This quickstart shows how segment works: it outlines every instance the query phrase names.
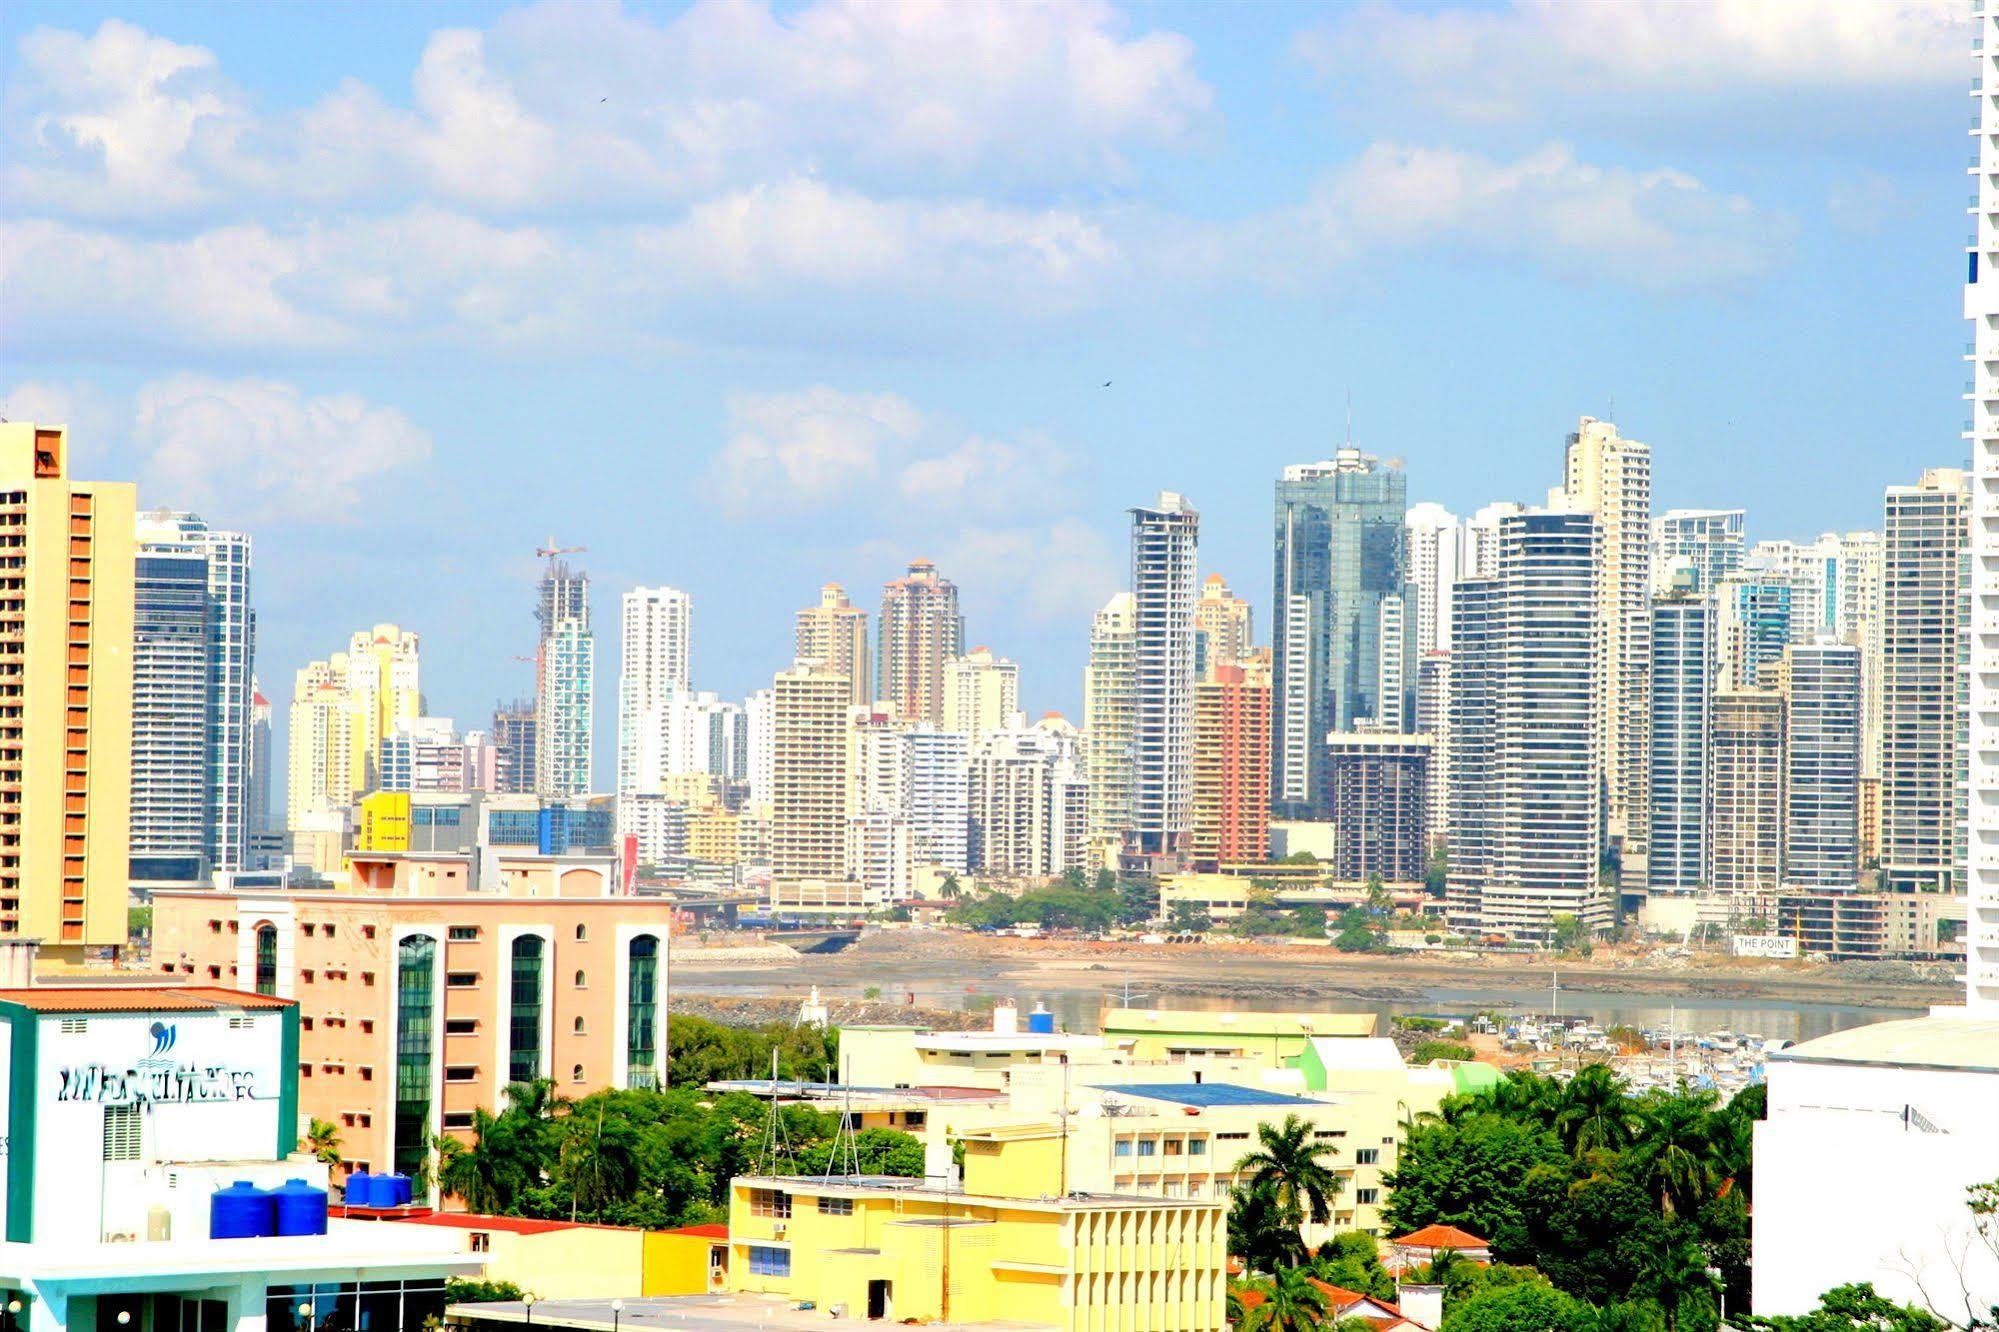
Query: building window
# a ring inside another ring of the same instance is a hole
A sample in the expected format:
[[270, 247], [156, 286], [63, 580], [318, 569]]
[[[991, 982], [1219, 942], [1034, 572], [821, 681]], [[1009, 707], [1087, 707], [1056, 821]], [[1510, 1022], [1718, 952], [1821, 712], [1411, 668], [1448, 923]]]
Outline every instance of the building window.
[[572, 1028], [574, 1034], [581, 1035], [585, 1033], [585, 1019], [580, 1015], [573, 1019]]
[[1138, 1142], [1138, 1155], [1142, 1158], [1155, 1156], [1157, 1152], [1157, 1143], [1149, 1139]]
[[579, 1063], [572, 1066], [572, 1082], [579, 1084], [584, 1083], [584, 1066]]
[[508, 1076], [509, 1082], [531, 1082], [541, 1074], [542, 965], [543, 941], [538, 935], [522, 935], [513, 941], [511, 949], [511, 984]]
[[476, 1253], [485, 1253], [490, 1252], [491, 1244], [491, 1237], [489, 1232], [475, 1231], [471, 1233], [470, 1246], [470, 1251]]
[[475, 1019], [465, 1018], [447, 1018], [445, 1022], [445, 1034], [449, 1036], [454, 1035], [469, 1035], [476, 1034], [477, 1028], [477, 1023]]
[[1206, 1138], [1193, 1138], [1187, 1142], [1187, 1151], [1190, 1156], [1206, 1156], [1208, 1144]]
[[788, 1249], [763, 1245], [748, 1245], [749, 1269], [752, 1275], [767, 1276], [788, 1279], [791, 1274], [791, 1254]]
[[[433, 1047], [433, 1003], [437, 941], [426, 935], [411, 935], [399, 943], [396, 1024], [395, 1119], [393, 1129], [393, 1166], [396, 1173], [413, 1174], [426, 1164], [425, 1146], [429, 1128]], [[371, 1071], [363, 1069], [364, 1080]]]
[[141, 1118], [139, 1105], [135, 1103], [126, 1105], [107, 1105], [104, 1109], [102, 1132], [103, 1160], [107, 1162], [135, 1161], [140, 1159], [141, 1141]]
[[273, 996], [277, 995], [277, 930], [273, 924], [265, 923], [257, 927], [255, 938], [255, 992], [260, 995]]
[[1379, 1163], [1379, 1148], [1358, 1148], [1355, 1153], [1356, 1165], [1374, 1165]]
[[446, 981], [447, 986], [451, 988], [472, 988], [477, 986], [479, 978], [477, 972], [453, 972], [447, 974]]
[[477, 1074], [477, 1066], [460, 1065], [458, 1066], [447, 1066], [445, 1070], [445, 1082], [470, 1082], [476, 1080]]
[[575, 926], [574, 936], [577, 941], [585, 941], [587, 938], [587, 925], [580, 923]]
[[478, 927], [465, 925], [449, 926], [447, 936], [449, 941], [475, 941], [479, 935]]
[[587, 981], [585, 972], [579, 968], [574, 974], [574, 987], [578, 989], [587, 988]]
[[1114, 1157], [1128, 1157], [1132, 1155], [1132, 1144], [1130, 1140], [1120, 1139], [1114, 1143]]
[[780, 1219], [789, 1219], [792, 1214], [792, 1196], [783, 1190], [751, 1189], [750, 1210], [752, 1216]]
[[628, 950], [628, 1019], [627, 1080], [629, 1086], [651, 1088], [657, 1085], [657, 1050], [656, 1041], [658, 940], [652, 935], [638, 935], [631, 940]]
[[1356, 1197], [1358, 1205], [1374, 1205], [1379, 1199], [1379, 1190], [1375, 1188], [1362, 1188], [1357, 1190]]
[[1163, 1154], [1167, 1156], [1180, 1156], [1183, 1151], [1183, 1144], [1181, 1140], [1175, 1139], [1166, 1139], [1163, 1144]]
[[471, 1112], [445, 1112], [442, 1117], [442, 1127], [448, 1130], [465, 1130], [473, 1127], [474, 1117]]
[[817, 1210], [821, 1215], [850, 1216], [855, 1212], [852, 1198], [820, 1196], [817, 1200]]

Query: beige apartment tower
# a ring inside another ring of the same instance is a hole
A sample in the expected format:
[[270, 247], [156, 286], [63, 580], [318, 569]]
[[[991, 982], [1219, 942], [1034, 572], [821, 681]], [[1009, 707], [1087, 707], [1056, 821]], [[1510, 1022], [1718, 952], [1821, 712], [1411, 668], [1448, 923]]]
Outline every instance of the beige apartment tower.
[[842, 880], [845, 874], [845, 843], [851, 758], [849, 717], [851, 682], [844, 676], [811, 662], [802, 662], [774, 677], [774, 735], [771, 863], [774, 878], [782, 883]]
[[861, 705], [873, 701], [868, 646], [867, 612], [853, 605], [840, 583], [828, 583], [822, 587], [819, 605], [798, 611], [795, 618], [795, 658], [802, 662], [817, 662], [828, 672], [842, 676], [849, 684], [848, 701]]
[[1232, 592], [1221, 574], [1210, 573], [1194, 606], [1196, 641], [1196, 681], [1212, 680], [1217, 667], [1243, 665], [1249, 658], [1253, 642], [1253, 615], [1250, 603]]
[[963, 653], [964, 630], [957, 589], [950, 580], [942, 578], [929, 560], [917, 558], [908, 565], [906, 576], [885, 585], [878, 629], [879, 669], [877, 678], [881, 698], [894, 704], [901, 719], [941, 727], [945, 718], [945, 663]]
[[1717, 691], [1710, 702], [1708, 887], [1723, 895], [1767, 894], [1777, 889], [1781, 872], [1784, 775], [1784, 696], [1773, 688]]
[[1598, 611], [1602, 629], [1598, 636], [1602, 729], [1598, 740], [1606, 786], [1606, 833], [1622, 841], [1627, 852], [1643, 851], [1648, 817], [1651, 554], [1651, 452], [1648, 445], [1621, 437], [1614, 424], [1583, 416], [1566, 447], [1564, 488], [1570, 505], [1596, 516], [1601, 534], [1601, 553], [1598, 566]]
[[0, 938], [38, 938], [50, 952], [74, 956], [91, 946], [125, 943], [129, 845], [136, 492], [134, 484], [76, 482], [68, 477], [67, 428], [0, 422]]

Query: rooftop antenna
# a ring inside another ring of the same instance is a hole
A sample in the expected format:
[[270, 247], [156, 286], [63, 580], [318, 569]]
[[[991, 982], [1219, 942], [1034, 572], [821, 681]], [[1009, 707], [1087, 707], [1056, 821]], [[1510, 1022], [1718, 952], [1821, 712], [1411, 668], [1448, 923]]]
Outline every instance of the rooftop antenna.
[[1345, 443], [1348, 448], [1352, 447], [1353, 443], [1352, 426], [1353, 420], [1351, 387], [1346, 392], [1345, 429]]
[[779, 1103], [780, 1086], [778, 1078], [778, 1052], [774, 1047], [771, 1053], [770, 1082], [770, 1104], [763, 1135], [759, 1148], [755, 1170], [758, 1175], [770, 1175], [780, 1168], [782, 1161], [793, 1154], [782, 1120]]
[[843, 1176], [850, 1179], [859, 1177], [861, 1173], [858, 1155], [858, 1147], [852, 1111], [850, 1074], [843, 1067], [841, 1077], [842, 1106], [833, 1142], [827, 1158], [824, 1182], [831, 1182]]

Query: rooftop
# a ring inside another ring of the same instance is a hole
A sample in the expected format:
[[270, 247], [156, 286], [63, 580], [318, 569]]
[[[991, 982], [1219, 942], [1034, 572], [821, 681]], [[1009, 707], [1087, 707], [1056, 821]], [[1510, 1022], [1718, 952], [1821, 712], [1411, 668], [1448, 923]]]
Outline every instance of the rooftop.
[[[537, 1301], [530, 1320], [535, 1327], [593, 1330], [671, 1328], [679, 1332], [805, 1332], [824, 1332], [829, 1319], [823, 1310], [799, 1310], [793, 1300], [770, 1296], [735, 1294], [622, 1299], [614, 1314], [611, 1298]], [[527, 1309], [519, 1302], [451, 1305], [446, 1313], [449, 1319], [475, 1321], [480, 1324], [529, 1324]], [[955, 1328], [1023, 1328], [1037, 1325], [1018, 1323], [943, 1323], [929, 1325], [936, 1330]]]
[[1127, 1096], [1198, 1108], [1288, 1106], [1317, 1109], [1325, 1107], [1325, 1102], [1283, 1093], [1229, 1084], [1201, 1082], [1193, 1083], [1097, 1085], [1095, 1089], [1110, 1094]]
[[1103, 1011], [1099, 1027], [1106, 1033], [1151, 1030], [1180, 1034], [1192, 1032], [1235, 1035], [1330, 1036], [1372, 1036], [1378, 1023], [1373, 1013], [1245, 1011], [1166, 1010], [1113, 1007]]
[[1490, 1248], [1489, 1241], [1455, 1226], [1433, 1224], [1390, 1240], [1391, 1244], [1411, 1248], [1446, 1249], [1461, 1250]]
[[733, 1182], [736, 1186], [773, 1189], [813, 1196], [854, 1197], [888, 1194], [973, 1206], [999, 1206], [1030, 1210], [1084, 1210], [1221, 1208], [1220, 1200], [1074, 1192], [1061, 1196], [1047, 1195], [1032, 1197], [967, 1193], [960, 1185], [948, 1186], [933, 1178], [863, 1175], [859, 1176], [738, 1176]]
[[183, 1012], [289, 1008], [294, 1004], [291, 1000], [214, 986], [83, 986], [55, 985], [0, 990], [0, 1000], [35, 1011], [50, 1013]]
[[364, 1267], [373, 1276], [431, 1273], [474, 1275], [484, 1269], [485, 1257], [466, 1253], [442, 1236], [421, 1240], [377, 1223], [333, 1220], [326, 1235], [232, 1239], [189, 1238], [155, 1242], [88, 1245], [0, 1243], [0, 1281], [11, 1284], [26, 1280], [139, 1282], [180, 1276], [262, 1273], [279, 1282], [295, 1274]]
[[1768, 1057], [1772, 1063], [1832, 1063], [1877, 1065], [1897, 1067], [1999, 1072], [1999, 1019], [1975, 1018], [1951, 1015], [1894, 1020], [1847, 1029], [1798, 1044]]

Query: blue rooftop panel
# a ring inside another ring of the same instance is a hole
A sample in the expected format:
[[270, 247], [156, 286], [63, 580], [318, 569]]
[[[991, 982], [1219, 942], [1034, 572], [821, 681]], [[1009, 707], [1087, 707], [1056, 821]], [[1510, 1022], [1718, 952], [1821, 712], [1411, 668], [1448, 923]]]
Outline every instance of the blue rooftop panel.
[[1095, 1089], [1103, 1092], [1194, 1107], [1271, 1106], [1320, 1107], [1323, 1103], [1291, 1095], [1235, 1085], [1212, 1083], [1189, 1083], [1185, 1084], [1144, 1084], [1100, 1085]]

